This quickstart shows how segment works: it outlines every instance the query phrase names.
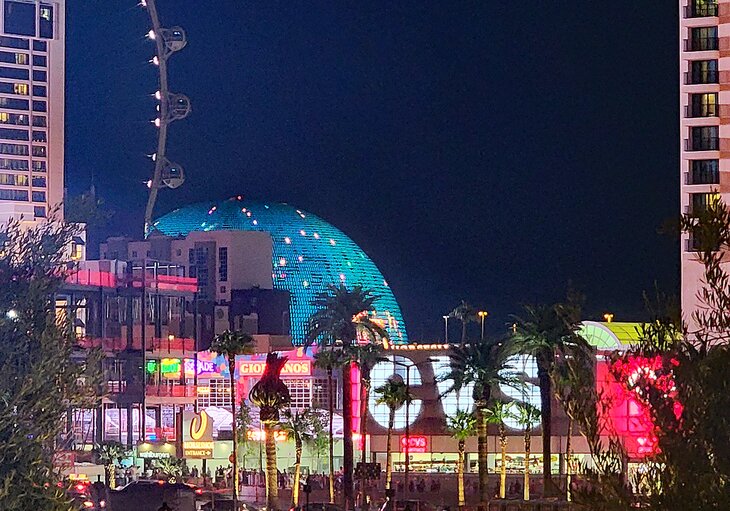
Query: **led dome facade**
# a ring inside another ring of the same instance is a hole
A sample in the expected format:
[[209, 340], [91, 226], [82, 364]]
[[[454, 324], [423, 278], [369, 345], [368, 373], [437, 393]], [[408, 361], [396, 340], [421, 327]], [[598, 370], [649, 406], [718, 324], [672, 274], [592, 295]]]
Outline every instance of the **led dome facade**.
[[380, 297], [375, 303], [375, 316], [382, 321], [393, 343], [404, 343], [408, 341], [405, 325], [399, 306], [385, 279], [370, 258], [348, 237], [335, 227], [314, 215], [282, 203], [263, 203], [235, 197], [218, 203], [198, 203], [177, 209], [159, 218], [152, 226], [167, 236], [184, 236], [193, 231], [257, 231], [269, 233], [273, 241], [273, 288], [290, 292], [291, 333], [294, 344], [301, 345], [305, 341], [307, 320], [315, 310], [312, 304], [315, 297], [329, 285], [345, 284], [349, 287], [360, 285]]

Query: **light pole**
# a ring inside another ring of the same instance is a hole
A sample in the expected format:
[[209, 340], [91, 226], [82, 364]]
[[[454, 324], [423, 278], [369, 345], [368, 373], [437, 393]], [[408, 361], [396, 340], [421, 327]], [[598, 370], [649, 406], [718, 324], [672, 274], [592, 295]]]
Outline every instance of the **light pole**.
[[446, 315], [444, 315], [443, 318], [445, 321], [445, 343], [448, 344], [449, 342], [448, 322], [448, 320], [450, 316]]
[[483, 342], [484, 338], [484, 327], [485, 319], [488, 315], [488, 311], [479, 311], [478, 314], [481, 324], [481, 339]]
[[[406, 403], [405, 418], [406, 425], [405, 426], [405, 456], [404, 479], [404, 491], [408, 491], [410, 468], [409, 452], [410, 432], [410, 416], [409, 412], [410, 408], [410, 399], [408, 399]], [[394, 359], [392, 364], [402, 367], [406, 369], [406, 377], [405, 381], [406, 387], [406, 396], [410, 395], [410, 369], [420, 365], [433, 362], [434, 361], [430, 358], [420, 362], [407, 364], [403, 362], [399, 362]], [[443, 316], [446, 318], [449, 316]]]

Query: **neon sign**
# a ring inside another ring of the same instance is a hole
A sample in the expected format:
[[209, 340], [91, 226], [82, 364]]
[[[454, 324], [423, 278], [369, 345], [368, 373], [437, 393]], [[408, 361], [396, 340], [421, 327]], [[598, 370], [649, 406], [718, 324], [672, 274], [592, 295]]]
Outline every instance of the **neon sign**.
[[405, 436], [401, 437], [400, 441], [401, 445], [401, 452], [406, 453], [406, 450], [409, 454], [412, 453], [426, 453], [428, 448], [428, 437], [419, 435], [415, 436], [412, 435], [407, 437]]
[[[246, 433], [247, 440], [260, 442], [266, 440], [266, 432], [262, 430], [248, 430]], [[285, 442], [288, 440], [288, 436], [286, 432], [279, 430], [274, 430], [274, 438], [276, 443]]]
[[[307, 376], [311, 375], [312, 366], [310, 360], [295, 360], [286, 362], [282, 371], [282, 376], [291, 375], [303, 375]], [[266, 364], [265, 361], [240, 361], [238, 365], [238, 372], [239, 376], [259, 376], [263, 375]]]
[[[216, 365], [213, 361], [209, 361], [203, 360], [198, 359], [197, 364], [197, 374], [199, 375], [203, 373], [212, 373], [216, 371]], [[195, 359], [184, 359], [184, 365], [185, 375], [190, 377], [194, 376], [195, 372]]]

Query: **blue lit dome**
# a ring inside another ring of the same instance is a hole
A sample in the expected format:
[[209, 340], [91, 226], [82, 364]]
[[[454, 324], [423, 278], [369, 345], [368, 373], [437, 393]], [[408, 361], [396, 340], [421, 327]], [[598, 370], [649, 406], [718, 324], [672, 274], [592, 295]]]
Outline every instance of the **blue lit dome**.
[[239, 230], [269, 232], [273, 241], [273, 286], [277, 289], [290, 292], [290, 310], [292, 337], [294, 344], [302, 344], [305, 338], [307, 321], [315, 310], [312, 303], [316, 295], [325, 290], [329, 284], [338, 285], [342, 282], [349, 287], [360, 285], [379, 297], [375, 304], [375, 316], [383, 321], [393, 343], [404, 343], [408, 340], [404, 321], [398, 304], [386, 281], [372, 260], [345, 234], [330, 224], [312, 214], [281, 203], [263, 203], [235, 197], [218, 203], [197, 203], [177, 209], [159, 218], [153, 225], [161, 233], [171, 236], [183, 236], [193, 231]]

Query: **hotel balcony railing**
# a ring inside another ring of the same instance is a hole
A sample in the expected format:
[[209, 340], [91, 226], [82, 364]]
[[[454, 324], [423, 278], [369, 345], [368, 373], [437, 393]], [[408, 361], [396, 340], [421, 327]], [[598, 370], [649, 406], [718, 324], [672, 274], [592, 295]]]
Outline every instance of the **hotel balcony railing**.
[[718, 37], [708, 37], [704, 38], [684, 39], [684, 50], [689, 52], [694, 51], [715, 51], [719, 49]]
[[167, 384], [161, 384], [159, 385], [147, 385], [145, 394], [148, 396], [159, 397], [189, 397], [193, 398], [197, 397], [196, 387], [193, 385]]
[[719, 137], [713, 137], [711, 138], [689, 139], [685, 139], [685, 151], [710, 151], [719, 150]]
[[719, 115], [719, 104], [692, 104], [685, 107], [685, 117], [688, 118], [716, 117]]
[[[170, 352], [174, 351], [191, 352], [195, 352], [195, 340], [190, 338], [148, 338], [146, 341], [146, 347], [147, 351], [165, 351]], [[127, 338], [93, 338], [85, 337], [77, 340], [77, 344], [82, 348], [100, 348], [104, 351], [122, 351], [128, 348], [127, 342]], [[131, 345], [131, 349], [139, 350], [142, 349], [142, 342], [140, 338], [134, 338]]]
[[689, 5], [685, 7], [685, 18], [718, 17], [718, 7], [717, 3], [701, 2], [690, 0]]
[[704, 71], [688, 71], [684, 73], [684, 83], [687, 85], [712, 84], [716, 84], [719, 83], [719, 71], [715, 70], [708, 70]]
[[719, 172], [715, 171], [704, 171], [700, 170], [696, 171], [684, 172], [685, 181], [684, 179], [685, 185], [706, 185], [719, 184]]

